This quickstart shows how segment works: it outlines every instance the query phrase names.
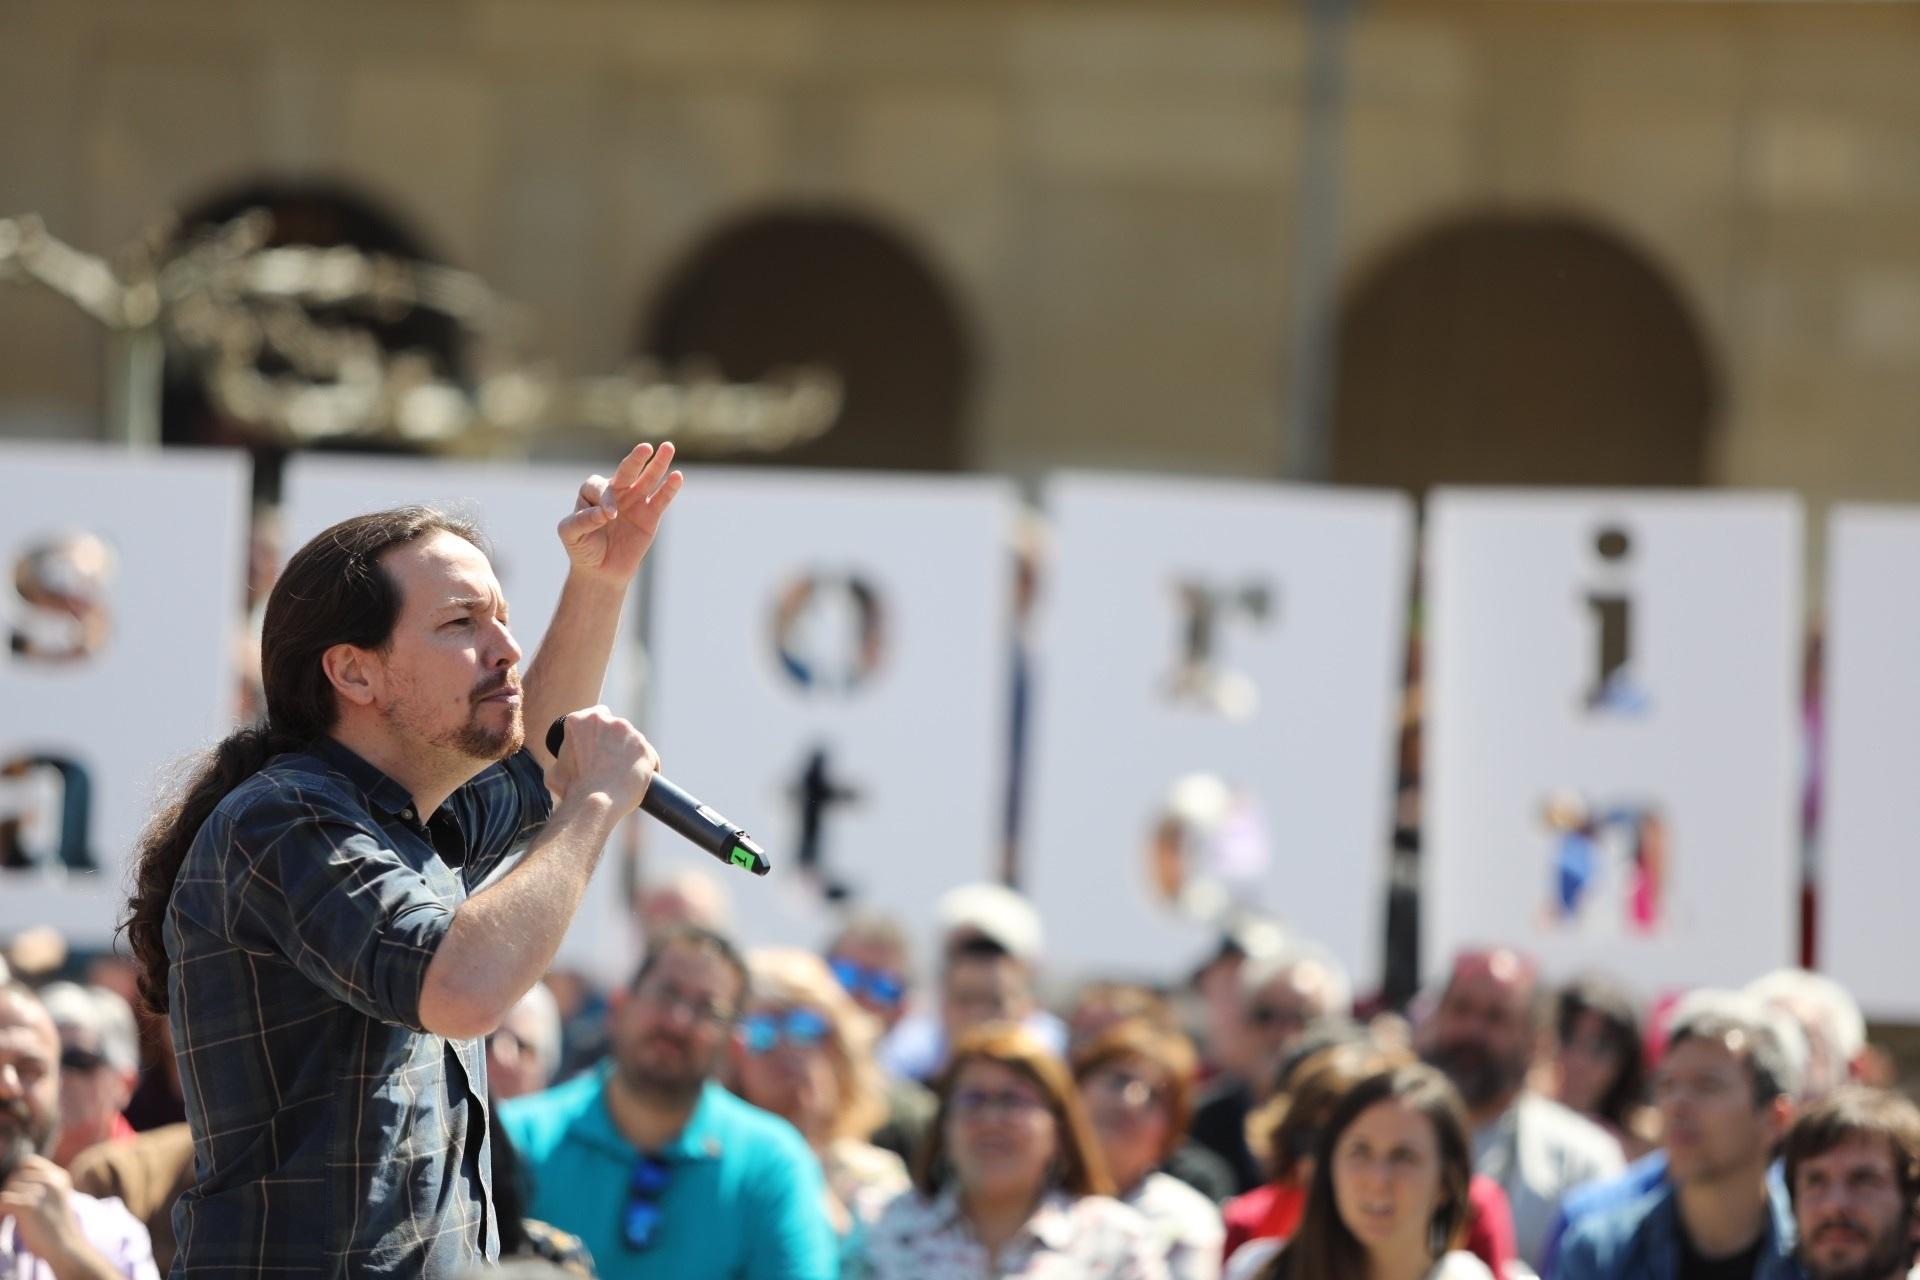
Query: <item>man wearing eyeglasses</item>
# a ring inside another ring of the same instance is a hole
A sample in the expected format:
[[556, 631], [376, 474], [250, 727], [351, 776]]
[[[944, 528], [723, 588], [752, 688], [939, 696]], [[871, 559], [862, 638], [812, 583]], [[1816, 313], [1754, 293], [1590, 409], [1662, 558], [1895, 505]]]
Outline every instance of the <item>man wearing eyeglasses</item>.
[[837, 1244], [824, 1210], [823, 1178], [817, 1160], [793, 1126], [734, 1097], [714, 1081], [747, 989], [744, 961], [725, 937], [694, 926], [680, 926], [653, 939], [641, 969], [610, 1017], [611, 1061], [563, 1086], [503, 1104], [500, 1115], [530, 1180], [529, 1214], [583, 1238], [601, 1275], [612, 1280], [647, 1277], [830, 1280], [838, 1274]]

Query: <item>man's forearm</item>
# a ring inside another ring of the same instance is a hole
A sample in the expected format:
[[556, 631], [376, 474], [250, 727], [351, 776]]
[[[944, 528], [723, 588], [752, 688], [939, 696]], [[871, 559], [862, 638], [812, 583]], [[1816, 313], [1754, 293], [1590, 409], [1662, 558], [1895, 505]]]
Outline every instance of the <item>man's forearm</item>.
[[523, 712], [528, 747], [545, 767], [553, 762], [545, 747], [546, 730], [556, 718], [600, 702], [605, 675], [626, 598], [626, 586], [576, 572], [569, 574], [539, 649], [523, 680]]
[[125, 1280], [125, 1274], [85, 1241], [77, 1241], [60, 1258], [46, 1260], [56, 1280]]
[[593, 794], [561, 803], [521, 862], [492, 886], [462, 903], [428, 966], [421, 994], [419, 1020], [429, 1032], [463, 1040], [491, 1033], [515, 1003], [548, 970], [620, 815], [605, 794]]

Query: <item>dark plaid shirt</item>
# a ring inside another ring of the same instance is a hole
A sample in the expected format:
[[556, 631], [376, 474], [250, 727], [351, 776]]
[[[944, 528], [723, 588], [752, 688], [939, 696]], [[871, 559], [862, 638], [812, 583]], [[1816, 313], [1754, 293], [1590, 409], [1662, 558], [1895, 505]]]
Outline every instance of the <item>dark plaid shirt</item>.
[[175, 885], [166, 925], [173, 1036], [196, 1156], [196, 1182], [175, 1208], [176, 1276], [449, 1275], [499, 1250], [491, 1197], [484, 1044], [441, 1039], [420, 1027], [419, 1004], [426, 968], [461, 902], [551, 811], [538, 763], [523, 752], [477, 776], [423, 823], [404, 787], [334, 741], [324, 739], [305, 752], [279, 756], [223, 800], [195, 839]]

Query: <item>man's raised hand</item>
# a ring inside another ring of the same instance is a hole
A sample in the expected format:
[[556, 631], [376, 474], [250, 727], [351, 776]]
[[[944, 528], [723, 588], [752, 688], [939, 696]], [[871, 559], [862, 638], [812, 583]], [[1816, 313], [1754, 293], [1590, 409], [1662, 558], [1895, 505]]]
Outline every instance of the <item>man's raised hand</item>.
[[655, 446], [641, 442], [620, 463], [611, 479], [594, 474], [580, 487], [574, 511], [560, 522], [558, 530], [574, 570], [623, 586], [630, 581], [653, 543], [664, 513], [684, 485], [684, 474], [670, 469], [675, 451], [671, 442]]

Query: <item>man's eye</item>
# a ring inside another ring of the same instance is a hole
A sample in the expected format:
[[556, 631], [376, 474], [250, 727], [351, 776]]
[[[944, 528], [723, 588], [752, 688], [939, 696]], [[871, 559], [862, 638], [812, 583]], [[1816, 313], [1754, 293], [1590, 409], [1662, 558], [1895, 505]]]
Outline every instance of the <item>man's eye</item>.
[[454, 627], [470, 625], [472, 619], [468, 618], [458, 618], [449, 621], [443, 625], [443, 629], [447, 627]]

